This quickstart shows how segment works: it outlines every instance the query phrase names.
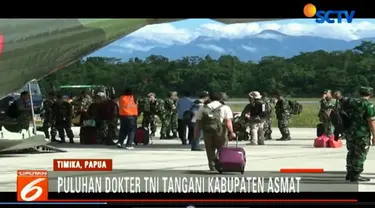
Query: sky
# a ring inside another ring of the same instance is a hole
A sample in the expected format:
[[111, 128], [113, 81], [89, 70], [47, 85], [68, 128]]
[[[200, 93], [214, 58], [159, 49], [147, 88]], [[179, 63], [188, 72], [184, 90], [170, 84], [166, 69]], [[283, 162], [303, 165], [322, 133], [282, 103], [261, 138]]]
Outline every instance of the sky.
[[315, 23], [314, 19], [300, 19], [260, 22], [252, 23], [230, 24], [225, 24], [209, 19], [189, 19], [180, 21], [152, 25], [148, 25], [134, 32], [126, 37], [115, 42], [113, 44], [123, 48], [114, 50], [129, 51], [135, 50], [142, 51], [147, 51], [155, 47], [166, 46], [178, 43], [182, 44], [186, 44], [201, 36], [206, 36], [212, 38], [226, 38], [233, 39], [256, 34], [264, 30], [274, 30], [289, 35], [299, 36], [306, 35], [345, 40], [349, 41], [369, 37], [375, 37], [375, 19], [354, 19], [352, 23], [332, 24], [325, 23], [321, 24]]
[[188, 42], [199, 36], [201, 36], [235, 38], [240, 38], [244, 36], [259, 33], [260, 31], [269, 29], [278, 31], [288, 35], [309, 35], [325, 37], [329, 37], [337, 39], [352, 40], [368, 37], [375, 37], [375, 19], [354, 19], [351, 24], [346, 23], [338, 24], [318, 24], [312, 19], [302, 19], [275, 21], [254, 23], [232, 24], [224, 24], [208, 19], [190, 19], [176, 22], [153, 25], [149, 25], [129, 35], [132, 37], [140, 37], [152, 40], [164, 42], [171, 42], [175, 40], [179, 42]]

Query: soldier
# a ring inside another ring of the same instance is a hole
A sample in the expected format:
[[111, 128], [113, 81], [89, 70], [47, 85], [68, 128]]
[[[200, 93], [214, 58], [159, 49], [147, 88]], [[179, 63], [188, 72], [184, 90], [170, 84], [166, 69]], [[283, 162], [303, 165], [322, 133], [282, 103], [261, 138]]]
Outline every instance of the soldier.
[[107, 121], [108, 131], [107, 138], [111, 141], [116, 138], [116, 133], [118, 124], [119, 116], [119, 108], [117, 102], [117, 98], [114, 96], [116, 95], [111, 95], [110, 100], [108, 100], [108, 108], [110, 111], [112, 115], [110, 115], [110, 119]]
[[193, 103], [192, 114], [193, 112], [193, 117], [192, 117], [190, 125], [193, 131], [193, 138], [191, 142], [191, 150], [194, 151], [204, 151], [204, 149], [200, 148], [200, 141], [203, 140], [203, 134], [202, 130], [198, 140], [194, 139], [194, 129], [196, 122], [196, 114], [199, 110], [201, 108], [206, 104], [204, 104], [208, 99], [209, 101], [209, 92], [207, 91], [203, 91], [199, 93], [199, 99], [195, 100]]
[[263, 92], [262, 100], [267, 104], [269, 111], [269, 113], [265, 121], [264, 126], [264, 136], [265, 140], [272, 140], [272, 115], [274, 110], [273, 101], [270, 99], [268, 97], [266, 92]]
[[323, 94], [322, 98], [320, 101], [320, 110], [318, 115], [319, 117], [319, 121], [323, 123], [324, 127], [324, 134], [328, 136], [328, 137], [332, 137], [334, 134], [334, 127], [331, 121], [330, 116], [331, 113], [334, 109], [336, 104], [336, 100], [332, 97], [331, 92], [331, 90], [325, 90]]
[[[371, 144], [371, 141], [373, 146], [375, 145], [375, 112], [373, 104], [368, 100], [373, 93], [373, 88], [369, 87], [360, 87], [359, 92], [360, 98], [353, 99], [349, 99], [348, 104], [349, 108], [348, 113], [350, 120], [350, 127], [347, 128], [345, 133], [347, 142], [346, 143], [348, 152], [346, 160], [347, 166], [347, 172], [346, 179], [353, 182], [364, 181], [370, 181], [370, 179], [359, 175], [363, 172], [364, 163]], [[372, 141], [371, 140], [372, 135]]]
[[[173, 132], [172, 133], [172, 137], [169, 138], [177, 138], [178, 136], [178, 115], [177, 102], [179, 98], [178, 97], [177, 92], [173, 91], [175, 92], [171, 92], [177, 95], [174, 98], [173, 96], [173, 101], [175, 108], [175, 110], [172, 110], [171, 121], [170, 125], [170, 129], [166, 132]], [[168, 133], [167, 137], [168, 136], [171, 135]]]
[[[46, 138], [49, 139], [51, 133], [51, 141], [54, 142], [56, 141], [56, 134], [57, 134], [54, 123], [55, 123], [53, 120], [53, 112], [52, 107], [55, 100], [55, 94], [54, 92], [49, 92], [45, 101], [43, 101], [43, 107], [44, 111], [43, 118], [44, 116], [43, 126], [43, 130]], [[49, 128], [51, 128], [50, 133], [49, 135]]]
[[246, 110], [250, 111], [246, 113], [245, 117], [249, 118], [250, 130], [251, 140], [250, 145], [264, 145], [264, 132], [263, 128], [267, 118], [268, 118], [269, 110], [266, 103], [262, 99], [262, 97], [260, 93], [256, 91], [252, 91], [249, 96], [253, 98], [252, 104], [248, 105], [250, 106], [250, 108]]
[[59, 134], [60, 139], [60, 143], [65, 143], [65, 131], [69, 139], [70, 143], [74, 143], [74, 135], [72, 130], [71, 128], [73, 111], [72, 113], [72, 105], [64, 100], [62, 95], [58, 94], [56, 98], [56, 100], [52, 107], [53, 114], [53, 118], [55, 122], [55, 127], [57, 130]]
[[251, 109], [254, 103], [254, 99], [252, 96], [251, 91], [248, 95], [249, 103], [246, 105], [241, 113], [240, 120], [241, 124], [240, 125], [241, 127], [238, 132], [238, 139], [241, 140], [247, 140], [249, 137], [249, 132], [248, 134], [247, 129], [250, 125], [250, 117]]
[[[336, 99], [334, 110], [338, 113], [340, 114], [345, 113], [343, 109], [343, 106], [346, 101], [348, 101], [348, 97], [343, 97], [340, 90], [336, 90], [332, 91], [332, 96], [335, 100]], [[340, 132], [340, 129], [335, 128], [334, 134], [336, 139], [337, 138], [345, 139], [344, 135], [341, 135], [345, 132]]]
[[82, 126], [82, 124], [83, 120], [88, 116], [87, 113], [87, 111], [89, 107], [92, 103], [93, 102], [91, 97], [90, 97], [86, 91], [82, 91], [81, 95], [74, 101], [73, 102], [73, 106], [75, 106], [78, 112], [79, 111], [81, 115], [80, 122]]
[[164, 112], [163, 108], [163, 104], [160, 99], [156, 99], [156, 94], [151, 92], [147, 95], [147, 99], [144, 100], [143, 105], [141, 112], [143, 112], [143, 116], [142, 125], [144, 127], [150, 128], [151, 132], [151, 136], [155, 136], [156, 130], [157, 130], [156, 119], [156, 114], [160, 118], [161, 118]]
[[177, 117], [172, 115], [175, 113], [177, 115], [177, 109], [175, 103], [175, 102], [177, 99], [177, 92], [170, 92], [168, 98], [167, 97], [164, 101], [164, 112], [162, 118], [161, 136], [160, 139], [167, 139], [169, 135], [168, 134], [171, 129], [173, 133], [174, 134], [172, 135], [177, 137], [177, 120], [176, 121], [172, 119], [177, 119]]
[[[17, 119], [17, 122], [19, 126], [23, 129], [28, 131], [29, 129], [30, 123], [32, 119], [31, 110], [30, 95], [28, 91], [23, 91], [20, 95], [20, 99], [16, 101], [18, 112], [19, 110], [19, 115]], [[24, 138], [24, 134], [22, 134], [23, 139]]]
[[276, 139], [279, 141], [286, 141], [291, 140], [289, 128], [288, 127], [289, 121], [291, 117], [289, 102], [284, 98], [280, 92], [276, 92], [275, 95], [275, 97], [277, 100], [275, 107], [275, 110], [276, 118], [278, 122], [278, 127], [282, 136], [280, 139]]
[[107, 143], [105, 144], [110, 145], [114, 144], [113, 140], [108, 138], [108, 128], [107, 121], [111, 120], [113, 118], [109, 118], [113, 115], [108, 114], [110, 113], [109, 108], [109, 103], [106, 96], [104, 92], [98, 92], [95, 96], [95, 102], [90, 105], [88, 112], [91, 118], [95, 120], [95, 122], [97, 133], [97, 138], [100, 143]]

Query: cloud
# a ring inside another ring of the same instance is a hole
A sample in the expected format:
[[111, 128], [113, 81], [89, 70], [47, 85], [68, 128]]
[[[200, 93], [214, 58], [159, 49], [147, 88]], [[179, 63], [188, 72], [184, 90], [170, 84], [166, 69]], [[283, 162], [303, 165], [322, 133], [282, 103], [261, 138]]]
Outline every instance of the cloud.
[[183, 43], [187, 43], [191, 41], [192, 37], [192, 32], [186, 29], [182, 28], [182, 29], [174, 27], [173, 25], [168, 23], [167, 24], [163, 23], [165, 24], [148, 25], [137, 31], [136, 31], [128, 36], [131, 37], [140, 37], [149, 40], [168, 45], [178, 42]]
[[[174, 44], [186, 44], [200, 36], [204, 36], [208, 39], [214, 39], [225, 38], [234, 39], [257, 34], [259, 38], [276, 39], [281, 40], [282, 36], [274, 34], [258, 34], [265, 30], [274, 30], [289, 35], [299, 36], [304, 35], [308, 35], [328, 38], [348, 40], [353, 40], [370, 37], [375, 37], [375, 21], [370, 21], [357, 19], [356, 21], [350, 24], [346, 23], [338, 24], [313, 24], [309, 18], [308, 20], [289, 20], [268, 22], [252, 23], [231, 24], [227, 25], [218, 22], [208, 21], [196, 27], [190, 27], [180, 23], [178, 28], [172, 23], [166, 23], [146, 26], [131, 34], [125, 39], [116, 43], [116, 45], [127, 49], [142, 51], [147, 51], [155, 47], [166, 46]], [[201, 45], [200, 47], [218, 51], [223, 49], [213, 45]]]
[[224, 53], [225, 51], [226, 50], [221, 47], [211, 44], [198, 44], [199, 47], [206, 49], [212, 50], [219, 53]]

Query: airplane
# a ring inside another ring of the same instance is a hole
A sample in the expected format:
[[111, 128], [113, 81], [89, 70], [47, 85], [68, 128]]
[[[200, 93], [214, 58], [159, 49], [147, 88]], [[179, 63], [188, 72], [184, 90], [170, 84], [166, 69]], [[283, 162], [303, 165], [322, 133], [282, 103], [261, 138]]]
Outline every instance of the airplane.
[[[1, 19], [0, 25], [0, 99], [6, 98], [9, 94], [18, 90], [23, 86], [33, 80], [38, 80], [73, 63], [83, 57], [147, 25], [164, 23], [178, 21], [184, 19]], [[0, 151], [25, 148], [31, 146], [43, 145], [47, 143], [42, 136], [38, 135], [32, 137], [36, 142], [28, 144], [17, 141], [0, 139]], [[280, 19], [212, 19], [216, 21], [228, 24], [278, 20]], [[36, 133], [35, 120], [34, 122], [34, 129]]]

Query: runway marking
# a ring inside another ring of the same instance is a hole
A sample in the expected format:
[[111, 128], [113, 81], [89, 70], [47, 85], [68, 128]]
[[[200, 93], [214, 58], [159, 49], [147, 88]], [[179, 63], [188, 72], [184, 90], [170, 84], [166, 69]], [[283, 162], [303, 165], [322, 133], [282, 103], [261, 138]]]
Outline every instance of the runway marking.
[[280, 169], [280, 173], [324, 173], [324, 169], [292, 169], [288, 168], [290, 169]]

